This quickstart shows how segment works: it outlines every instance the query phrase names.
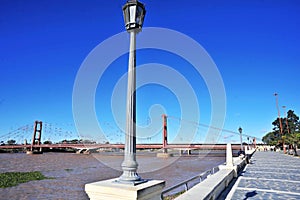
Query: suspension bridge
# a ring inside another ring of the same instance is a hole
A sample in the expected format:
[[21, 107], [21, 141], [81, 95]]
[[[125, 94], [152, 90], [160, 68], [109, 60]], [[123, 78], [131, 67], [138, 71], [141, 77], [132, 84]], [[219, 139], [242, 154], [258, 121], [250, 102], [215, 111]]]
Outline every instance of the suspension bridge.
[[[97, 149], [124, 149], [124, 144], [120, 143], [116, 144], [110, 144], [109, 142], [97, 143], [90, 140], [85, 140], [87, 141], [77, 139], [72, 142], [65, 139], [58, 143], [52, 143], [50, 136], [53, 136], [60, 139], [65, 138], [76, 138], [73, 132], [56, 126], [54, 124], [40, 121], [35, 121], [33, 126], [29, 124], [22, 126], [7, 133], [1, 136], [0, 137], [1, 144], [0, 149], [25, 149], [31, 152], [42, 152], [42, 149], [72, 149], [80, 151], [84, 150]], [[184, 121], [194, 126], [203, 127], [213, 129], [224, 133], [228, 133], [226, 137], [231, 137], [234, 135], [240, 135], [241, 133], [216, 127], [211, 126], [197, 122], [181, 119], [177, 117], [164, 115], [162, 117], [162, 133], [161, 137], [162, 139], [162, 143], [137, 144], [136, 149], [163, 149], [163, 152], [167, 152], [167, 149], [182, 149], [191, 150], [195, 149], [202, 150], [226, 150], [226, 143], [220, 144], [194, 143], [190, 144], [178, 143], [168, 143], [168, 120], [173, 119], [180, 121]], [[243, 134], [243, 137], [247, 137], [249, 145], [249, 138], [251, 138], [252, 144], [256, 146], [256, 138], [247, 134]], [[232, 144], [233, 150], [241, 150], [241, 143]], [[10, 144], [5, 144], [4, 141], [7, 137], [8, 140], [20, 141], [18, 142], [14, 142]], [[42, 142], [42, 136], [45, 134], [48, 138], [44, 136], [44, 140]]]

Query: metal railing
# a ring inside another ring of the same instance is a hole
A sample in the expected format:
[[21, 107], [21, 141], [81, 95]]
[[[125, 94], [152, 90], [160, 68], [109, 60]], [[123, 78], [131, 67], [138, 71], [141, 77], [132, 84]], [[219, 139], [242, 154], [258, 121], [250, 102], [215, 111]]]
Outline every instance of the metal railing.
[[[169, 196], [171, 196], [179, 193], [188, 191], [190, 189], [197, 184], [202, 182], [204, 180], [209, 176], [219, 171], [219, 167], [215, 167], [211, 169], [204, 172], [189, 179], [179, 183], [175, 185], [164, 190], [161, 194], [161, 199], [164, 199], [164, 197]], [[181, 187], [183, 188], [184, 185], [184, 189], [178, 189]]]

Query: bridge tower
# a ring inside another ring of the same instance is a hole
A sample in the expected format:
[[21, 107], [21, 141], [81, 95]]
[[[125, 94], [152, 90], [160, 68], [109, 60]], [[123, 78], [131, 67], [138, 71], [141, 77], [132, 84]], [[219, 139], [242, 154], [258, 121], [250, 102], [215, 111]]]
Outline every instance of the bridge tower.
[[42, 153], [42, 148], [37, 149], [33, 146], [37, 145], [41, 145], [41, 141], [42, 127], [42, 121], [35, 121], [34, 123], [33, 134], [32, 141], [30, 149], [30, 151], [27, 151], [27, 154], [40, 153]]
[[163, 122], [163, 136], [162, 141], [163, 139], [162, 143], [163, 151], [162, 153], [157, 153], [157, 157], [167, 158], [168, 157], [172, 157], [173, 155], [172, 153], [168, 153], [168, 149], [167, 148], [168, 144], [167, 137], [167, 115], [163, 114], [162, 116]]
[[167, 140], [167, 115], [163, 114], [162, 116], [163, 120], [163, 153], [167, 153], [167, 148], [166, 148], [168, 143]]

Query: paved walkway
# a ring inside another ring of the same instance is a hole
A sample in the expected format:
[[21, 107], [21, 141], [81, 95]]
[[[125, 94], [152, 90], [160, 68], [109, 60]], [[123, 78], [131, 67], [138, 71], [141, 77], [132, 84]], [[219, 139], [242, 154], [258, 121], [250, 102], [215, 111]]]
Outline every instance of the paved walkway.
[[253, 199], [273, 199], [271, 200], [279, 199], [290, 200], [295, 199], [300, 200], [300, 158], [285, 155], [281, 153], [275, 152], [261, 152], [257, 151], [252, 157], [249, 165], [247, 165], [240, 177], [239, 177], [228, 195], [226, 199], [236, 199], [240, 200]]

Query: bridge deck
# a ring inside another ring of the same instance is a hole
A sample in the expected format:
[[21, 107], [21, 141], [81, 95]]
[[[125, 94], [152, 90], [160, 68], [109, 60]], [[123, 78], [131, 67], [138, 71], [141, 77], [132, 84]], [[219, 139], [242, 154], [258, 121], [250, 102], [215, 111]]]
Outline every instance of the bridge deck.
[[256, 152], [253, 156], [250, 164], [246, 167], [244, 172], [237, 180], [235, 184], [228, 195], [226, 199], [294, 199], [300, 199], [300, 160], [299, 158], [286, 155], [276, 152]]
[[[124, 149], [124, 144], [43, 144], [39, 145], [34, 145], [34, 147], [39, 148], [39, 147], [44, 148], [70, 148], [79, 149], [86, 148], [90, 149], [105, 148], [115, 148]], [[225, 150], [226, 148], [226, 144], [169, 144], [165, 147], [170, 149], [174, 148], [175, 149], [188, 149], [217, 150]], [[138, 149], [159, 149], [163, 148], [162, 144], [137, 144], [136, 147]], [[29, 144], [25, 145], [10, 145], [0, 146], [0, 149], [16, 149], [25, 148], [29, 148], [32, 146]], [[233, 149], [238, 150], [240, 149], [240, 145], [238, 144], [233, 144], [232, 147]]]

